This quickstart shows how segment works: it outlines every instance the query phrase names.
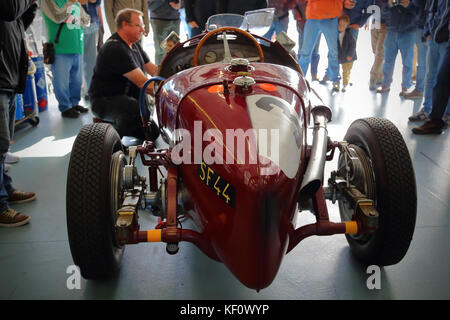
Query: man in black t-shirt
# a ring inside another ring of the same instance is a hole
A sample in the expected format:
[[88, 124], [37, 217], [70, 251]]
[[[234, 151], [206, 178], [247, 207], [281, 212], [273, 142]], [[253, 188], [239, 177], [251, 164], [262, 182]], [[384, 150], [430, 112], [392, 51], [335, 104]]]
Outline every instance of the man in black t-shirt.
[[[142, 18], [142, 12], [132, 9], [124, 9], [117, 14], [116, 20], [117, 32], [111, 36], [99, 51], [89, 92], [92, 102], [92, 112], [98, 117], [113, 124], [120, 136], [132, 136], [144, 140], [145, 133], [140, 120], [139, 101], [139, 94], [140, 90], [148, 79], [147, 74], [154, 75], [158, 67], [150, 61], [147, 55], [138, 43], [144, 30]], [[153, 94], [153, 87], [149, 86], [146, 92]]]

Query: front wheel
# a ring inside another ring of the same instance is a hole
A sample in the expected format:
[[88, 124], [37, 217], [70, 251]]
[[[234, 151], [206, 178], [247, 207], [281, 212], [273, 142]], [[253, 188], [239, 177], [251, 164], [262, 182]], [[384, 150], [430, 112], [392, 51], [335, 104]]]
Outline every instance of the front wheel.
[[80, 268], [82, 276], [87, 279], [99, 279], [113, 275], [119, 268], [124, 248], [118, 244], [114, 230], [116, 218], [116, 212], [123, 200], [121, 195], [122, 181], [122, 171], [126, 163], [119, 135], [110, 124], [98, 123], [84, 126], [76, 138], [71, 154], [68, 172], [66, 196], [66, 206], [68, 237], [73, 260]]
[[[357, 119], [349, 128], [344, 139], [348, 142], [351, 158], [354, 163], [350, 178], [350, 182], [358, 188], [358, 190], [374, 201], [376, 208], [379, 213], [378, 229], [373, 235], [345, 235], [353, 253], [365, 263], [384, 266], [398, 263], [405, 255], [410, 245], [415, 227], [417, 202], [415, 175], [409, 153], [403, 138], [397, 128], [389, 120], [378, 118]], [[346, 200], [340, 200], [339, 206], [342, 221], [351, 220], [352, 210]], [[344, 163], [342, 152], [339, 158], [340, 171]]]

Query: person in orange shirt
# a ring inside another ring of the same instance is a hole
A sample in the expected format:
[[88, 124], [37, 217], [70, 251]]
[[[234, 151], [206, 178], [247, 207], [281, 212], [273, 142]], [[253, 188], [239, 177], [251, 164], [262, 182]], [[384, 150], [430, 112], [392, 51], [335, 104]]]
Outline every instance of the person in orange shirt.
[[310, 63], [312, 52], [321, 32], [324, 36], [329, 50], [328, 54], [329, 76], [330, 80], [333, 81], [333, 91], [340, 91], [339, 78], [339, 73], [338, 50], [337, 46], [338, 40], [338, 17], [341, 15], [343, 7], [343, 0], [309, 0], [306, 7], [306, 22], [304, 32], [303, 46], [300, 52], [300, 56], [299, 63], [305, 75], [306, 74]]

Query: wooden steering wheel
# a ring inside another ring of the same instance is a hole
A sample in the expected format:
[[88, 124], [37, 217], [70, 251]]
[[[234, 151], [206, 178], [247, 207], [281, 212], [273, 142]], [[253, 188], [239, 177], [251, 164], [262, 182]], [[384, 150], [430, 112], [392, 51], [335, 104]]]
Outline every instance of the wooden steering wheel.
[[209, 38], [218, 33], [223, 33], [224, 35], [223, 39], [224, 47], [224, 58], [221, 63], [230, 63], [232, 58], [230, 50], [228, 45], [228, 41], [226, 35], [227, 31], [241, 34], [251, 40], [255, 46], [258, 52], [259, 58], [259, 62], [264, 62], [264, 57], [262, 49], [260, 45], [256, 39], [249, 33], [243, 30], [237, 28], [231, 27], [222, 27], [224, 28], [219, 28], [212, 31], [205, 35], [198, 44], [195, 50], [193, 60], [193, 65], [194, 67], [198, 66], [198, 57], [200, 49]]

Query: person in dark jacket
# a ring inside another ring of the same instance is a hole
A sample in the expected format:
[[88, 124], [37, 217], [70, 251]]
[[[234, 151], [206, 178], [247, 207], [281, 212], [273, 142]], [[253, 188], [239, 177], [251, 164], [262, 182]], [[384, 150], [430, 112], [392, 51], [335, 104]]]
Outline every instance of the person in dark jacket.
[[[446, 42], [448, 38], [448, 33], [447, 26], [450, 20], [450, 0], [429, 0], [425, 9], [427, 18], [424, 27], [423, 39], [427, 42], [426, 72], [424, 88], [424, 98], [423, 107], [416, 113], [409, 117], [409, 121], [422, 121], [428, 119], [432, 109], [433, 88], [435, 84], [439, 66], [444, 58], [446, 52], [447, 46]], [[450, 100], [445, 111], [444, 120], [446, 122], [450, 122]]]
[[401, 52], [403, 66], [402, 81], [402, 89], [400, 93], [402, 95], [406, 93], [411, 84], [411, 79], [413, 68], [414, 45], [416, 37], [417, 19], [417, 7], [409, 0], [400, 0], [398, 4], [394, 5], [392, 0], [388, 0], [387, 6], [383, 9], [387, 14], [386, 23], [387, 31], [384, 43], [384, 55], [383, 76], [382, 87], [376, 91], [379, 93], [385, 93], [390, 90], [395, 62], [399, 50]]
[[186, 20], [189, 25], [191, 29], [191, 37], [198, 35], [205, 29], [206, 23], [209, 17], [216, 14], [216, 9], [215, 2], [210, 0], [185, 0], [184, 2], [185, 4]]
[[351, 70], [353, 66], [353, 62], [357, 59], [356, 50], [356, 39], [352, 30], [355, 30], [351, 27], [349, 27], [350, 23], [350, 18], [345, 15], [338, 18], [338, 60], [342, 67], [343, 77], [343, 84], [342, 91], [345, 92], [347, 87], [349, 83]]
[[11, 179], [5, 172], [5, 166], [4, 162], [6, 153], [8, 152], [10, 141], [14, 128], [16, 105], [16, 93], [24, 93], [28, 68], [28, 58], [27, 51], [24, 39], [24, 32], [31, 24], [34, 18], [37, 7], [34, 0], [2, 0], [0, 3], [0, 56], [0, 226], [9, 227], [14, 227], [24, 225], [30, 221], [30, 217], [23, 214], [9, 207], [9, 204], [34, 200], [37, 197], [35, 193], [16, 190], [13, 188]]
[[216, 0], [217, 13], [230, 13], [244, 15], [245, 12], [259, 9], [267, 8], [268, 4], [268, 0], [244, 0], [246, 1], [240, 0]]

